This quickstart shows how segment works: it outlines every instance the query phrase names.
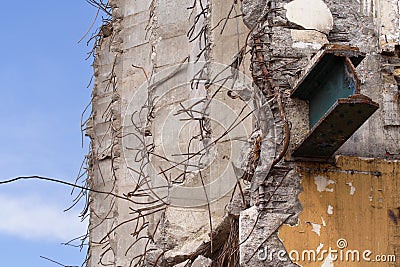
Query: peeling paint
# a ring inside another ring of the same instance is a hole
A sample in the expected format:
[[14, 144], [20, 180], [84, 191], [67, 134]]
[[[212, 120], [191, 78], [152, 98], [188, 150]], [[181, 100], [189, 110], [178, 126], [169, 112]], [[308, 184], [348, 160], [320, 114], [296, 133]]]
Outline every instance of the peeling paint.
[[354, 195], [356, 188], [354, 187], [352, 182], [348, 182], [350, 183], [346, 183], [350, 188], [350, 195]]
[[315, 176], [314, 179], [314, 181], [317, 186], [317, 190], [320, 192], [325, 192], [323, 191], [330, 192], [334, 192], [334, 189], [332, 188], [328, 188], [328, 186], [332, 184], [336, 184], [336, 182], [327, 178], [323, 176]]
[[322, 265], [320, 266], [323, 267], [333, 267], [334, 265], [334, 264], [331, 254], [329, 254], [326, 258]]
[[323, 220], [323, 216], [322, 218], [321, 216], [322, 226], [326, 227], [326, 223], [324, 219]]
[[333, 213], [333, 206], [329, 205], [328, 204], [328, 208], [327, 213], [330, 215], [334, 214]]
[[[388, 214], [388, 210], [392, 209], [395, 215], [399, 206], [399, 199], [398, 180], [400, 168], [398, 163], [381, 159], [368, 160], [356, 157], [349, 157], [343, 156], [334, 166], [320, 163], [304, 163], [309, 168], [301, 173], [303, 178], [302, 183], [304, 190], [299, 199], [303, 206], [303, 211], [299, 219], [301, 223], [297, 227], [291, 228], [284, 226], [280, 229], [280, 237], [288, 251], [295, 250], [303, 251], [317, 248], [321, 243], [325, 244], [319, 255], [324, 258], [317, 263], [299, 259], [296, 264], [313, 267], [326, 266], [348, 266], [377, 266], [374, 262], [360, 265], [351, 263], [326, 260], [329, 252], [322, 255], [322, 251], [331, 247], [336, 250], [337, 240], [344, 238], [349, 244], [348, 248], [361, 251], [369, 247], [384, 254], [391, 254], [398, 245], [398, 228]], [[322, 193], [316, 190], [316, 185], [314, 180], [315, 176], [323, 176], [325, 181], [329, 179], [336, 181], [334, 185], [327, 188], [334, 188], [334, 193]], [[349, 194], [351, 186], [357, 189], [353, 196]], [[326, 223], [326, 228], [323, 224], [322, 218]], [[331, 168], [332, 171], [328, 171], [324, 168]], [[375, 173], [380, 173], [377, 179]], [[314, 169], [310, 171], [312, 167], [319, 167]], [[337, 253], [331, 253], [334, 257]], [[382, 203], [378, 202], [381, 197]], [[319, 230], [320, 235], [316, 234]]]
[[314, 232], [319, 236], [320, 236], [321, 226], [322, 225], [310, 222], [311, 225], [313, 229], [311, 230]]

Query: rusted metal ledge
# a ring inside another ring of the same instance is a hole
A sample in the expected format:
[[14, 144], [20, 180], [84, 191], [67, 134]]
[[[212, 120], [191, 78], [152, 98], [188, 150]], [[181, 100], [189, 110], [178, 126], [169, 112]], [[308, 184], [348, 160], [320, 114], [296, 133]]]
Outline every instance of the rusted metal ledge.
[[330, 109], [314, 126], [308, 133], [301, 143], [295, 148], [292, 157], [297, 158], [309, 158], [325, 160], [332, 156], [337, 149], [345, 143], [352, 135], [379, 107], [379, 105], [366, 96], [359, 94], [358, 94], [345, 98], [338, 99], [334, 105]]
[[360, 52], [358, 48], [354, 47], [339, 45], [327, 45], [314, 56], [303, 72], [299, 80], [295, 84], [290, 96], [309, 102], [309, 122], [310, 130], [302, 141], [296, 147], [292, 153], [292, 158], [299, 159], [305, 158], [309, 160], [328, 160], [352, 135], [379, 107], [379, 105], [360, 93], [360, 80], [355, 70], [356, 66], [364, 59], [365, 53]]

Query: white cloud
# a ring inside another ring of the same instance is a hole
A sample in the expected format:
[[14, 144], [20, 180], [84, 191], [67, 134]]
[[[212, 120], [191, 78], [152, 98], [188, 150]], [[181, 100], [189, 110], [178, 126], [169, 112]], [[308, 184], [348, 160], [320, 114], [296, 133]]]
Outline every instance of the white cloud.
[[64, 208], [48, 202], [38, 197], [32, 196], [16, 197], [12, 197], [4, 195], [0, 195], [0, 233], [17, 236], [21, 238], [41, 240], [47, 240], [65, 242], [77, 237], [85, 233], [87, 224], [79, 220], [77, 212], [63, 212]]

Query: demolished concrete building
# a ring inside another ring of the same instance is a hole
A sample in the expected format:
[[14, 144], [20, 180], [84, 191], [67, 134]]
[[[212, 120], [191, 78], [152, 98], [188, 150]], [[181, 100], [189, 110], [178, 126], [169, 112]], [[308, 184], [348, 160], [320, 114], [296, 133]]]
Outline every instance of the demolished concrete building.
[[96, 78], [92, 96], [92, 115], [87, 124], [87, 134], [92, 139], [88, 182], [91, 188], [88, 266], [351, 266], [399, 266], [400, 248], [400, 182], [400, 112], [399, 95], [400, 69], [399, 2], [394, 0], [287, 0], [283, 1], [265, 0], [132, 0], [111, 0], [98, 6], [111, 16], [100, 29], [95, 49], [94, 73]]

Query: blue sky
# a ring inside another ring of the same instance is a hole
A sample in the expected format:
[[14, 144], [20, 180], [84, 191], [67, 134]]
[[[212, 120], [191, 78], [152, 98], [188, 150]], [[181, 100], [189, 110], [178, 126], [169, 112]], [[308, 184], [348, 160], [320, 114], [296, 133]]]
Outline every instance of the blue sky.
[[[90, 89], [86, 88], [92, 74], [91, 60], [85, 61], [86, 55], [90, 49], [85, 42], [77, 43], [91, 25], [97, 10], [82, 0], [56, 1], [52, 0], [30, 1], [3, 1], [3, 7], [0, 49], [1, 53], [0, 68], [0, 181], [23, 175], [40, 175], [70, 181], [74, 181], [87, 149], [88, 139], [85, 147], [81, 148], [80, 118], [81, 113], [90, 100]], [[85, 223], [81, 223], [78, 216], [80, 209], [75, 209], [66, 213], [62, 211], [72, 203], [71, 188], [63, 185], [35, 180], [37, 181], [23, 181], [0, 186], [0, 246], [1, 266], [26, 267], [58, 266], [39, 257], [44, 256], [67, 265], [80, 265], [86, 254], [73, 247], [68, 247], [60, 244], [85, 232]]]

